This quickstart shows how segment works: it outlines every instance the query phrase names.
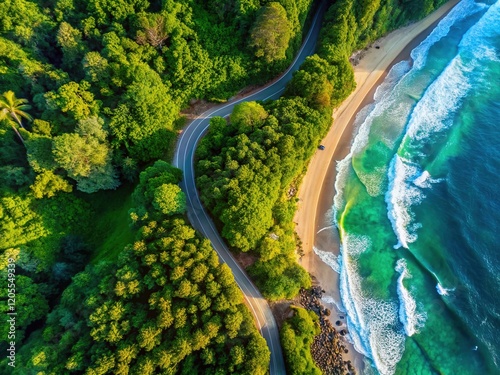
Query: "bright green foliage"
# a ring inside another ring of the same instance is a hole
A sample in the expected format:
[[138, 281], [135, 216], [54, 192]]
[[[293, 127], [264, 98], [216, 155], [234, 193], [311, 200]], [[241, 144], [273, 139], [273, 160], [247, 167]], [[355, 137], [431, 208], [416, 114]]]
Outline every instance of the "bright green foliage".
[[38, 135], [40, 135], [50, 137], [52, 132], [52, 128], [49, 122], [38, 119], [34, 119], [32, 127], [32, 132]]
[[59, 191], [68, 192], [72, 192], [72, 186], [65, 180], [60, 176], [55, 174], [49, 170], [44, 170], [42, 173], [38, 174], [33, 185], [31, 187], [34, 197], [39, 199], [45, 197], [49, 198], [54, 196]]
[[144, 161], [161, 157], [169, 144], [169, 140], [172, 138], [173, 122], [176, 113], [179, 109], [177, 105], [173, 100], [166, 85], [162, 81], [160, 75], [144, 64], [139, 64], [131, 69], [134, 75], [134, 81], [129, 87], [120, 104], [114, 112], [110, 127], [113, 136], [117, 144], [124, 145], [132, 157]]
[[201, 190], [203, 202], [223, 224], [222, 233], [232, 247], [242, 251], [255, 251], [262, 258], [249, 270], [256, 278], [256, 283], [266, 296], [271, 299], [292, 298], [301, 288], [310, 285], [309, 275], [295, 262], [295, 240], [292, 221], [295, 202], [288, 197], [283, 197], [279, 190], [288, 188], [297, 174], [301, 172], [319, 140], [330, 124], [330, 113], [309, 108], [306, 100], [299, 98], [283, 98], [264, 107], [256, 102], [238, 105], [231, 117], [231, 125], [226, 125], [224, 119], [213, 119], [207, 136], [201, 141], [197, 154], [200, 160], [197, 166], [199, 173], [197, 183]]
[[138, 31], [136, 39], [137, 43], [142, 44], [147, 43], [156, 48], [160, 48], [165, 44], [170, 32], [173, 30], [175, 23], [174, 17], [170, 14], [144, 14], [139, 17], [139, 23], [142, 30]]
[[130, 1], [126, 0], [89, 0], [87, 3], [87, 12], [90, 14], [94, 14], [97, 22], [97, 24], [105, 25], [109, 25], [113, 22], [121, 23], [126, 20], [129, 16], [144, 10], [149, 6], [149, 2], [145, 0], [134, 0]]
[[310, 275], [296, 261], [294, 256], [280, 255], [266, 261], [262, 260], [257, 262], [249, 268], [249, 273], [256, 278], [258, 286], [262, 293], [272, 299], [290, 299], [296, 296], [299, 292], [301, 288], [307, 288], [311, 286]]
[[83, 60], [83, 68], [85, 73], [85, 77], [88, 81], [96, 84], [100, 84], [109, 80], [108, 62], [98, 51], [93, 51], [86, 54]]
[[[59, 110], [64, 113], [66, 113], [75, 120], [83, 119], [97, 115], [99, 104], [94, 101], [94, 95], [88, 91], [89, 84], [83, 80], [80, 84], [76, 82], [70, 82], [62, 86], [55, 92], [48, 92], [45, 96], [46, 105], [49, 111]], [[60, 115], [54, 119], [64, 122], [68, 122]]]
[[54, 138], [54, 146], [53, 150], [54, 158], [58, 165], [66, 170], [71, 178], [88, 177], [91, 173], [93, 168], [102, 166], [106, 164], [108, 157], [108, 147], [104, 144], [99, 142], [98, 138], [92, 137], [83, 137], [76, 133], [68, 133]]
[[23, 198], [19, 196], [10, 196], [5, 196], [0, 199], [0, 227], [2, 235], [0, 242], [0, 248], [4, 249], [12, 247], [16, 247], [35, 240], [41, 237], [47, 236], [49, 233], [43, 224], [42, 218], [36, 214], [30, 206], [31, 202], [31, 198]]
[[299, 307], [291, 307], [295, 314], [285, 321], [280, 332], [280, 337], [287, 368], [287, 373], [294, 375], [308, 374], [315, 375], [322, 375], [321, 371], [314, 362], [311, 355], [311, 345], [316, 335], [320, 333], [317, 314]]
[[88, 207], [81, 201], [70, 195], [57, 195], [49, 199], [35, 200], [33, 196], [24, 194], [4, 194], [0, 199], [0, 230], [2, 234], [0, 241], [0, 251], [9, 248], [21, 248], [21, 258], [19, 265], [29, 272], [42, 271], [48, 271], [55, 261], [57, 250], [57, 244], [64, 235], [70, 233], [80, 233], [85, 229], [83, 224], [88, 218]]
[[250, 39], [250, 46], [255, 49], [255, 56], [262, 58], [268, 63], [286, 58], [285, 53], [288, 47], [291, 36], [291, 29], [286, 12], [282, 5], [277, 2], [270, 2], [263, 7], [259, 13], [251, 32]]
[[250, 130], [254, 127], [260, 127], [268, 116], [268, 114], [261, 104], [259, 104], [256, 102], [243, 102], [243, 103], [236, 105], [230, 117], [231, 123], [238, 127], [242, 133], [246, 132]]
[[186, 196], [177, 185], [169, 184], [164, 184], [156, 188], [154, 194], [153, 205], [157, 210], [166, 215], [180, 214], [184, 212], [186, 208]]
[[182, 171], [163, 161], [159, 160], [140, 174], [140, 181], [134, 192], [132, 197], [135, 208], [131, 211], [132, 217], [141, 217], [147, 213], [153, 214], [156, 212], [166, 215], [178, 214], [184, 212], [186, 203], [186, 198], [184, 194], [176, 184], [180, 182], [182, 178]]
[[[49, 369], [56, 373], [80, 373], [84, 371], [101, 371], [105, 368], [111, 373], [157, 373], [158, 369], [168, 370], [172, 373], [208, 373], [266, 374], [269, 363], [269, 352], [262, 337], [258, 335], [241, 295], [227, 266], [219, 264], [218, 259], [208, 240], [202, 239], [181, 219], [171, 219], [158, 222], [143, 222], [140, 239], [122, 253], [117, 265], [101, 263], [77, 275], [64, 293], [60, 304], [50, 313], [42, 338], [32, 344], [32, 350], [18, 353], [28, 369], [35, 371]], [[211, 285], [217, 286], [216, 292], [209, 292]], [[206, 353], [212, 353], [209, 361]]]
[[94, 117], [80, 121], [77, 129], [77, 133], [66, 133], [53, 139], [53, 155], [56, 163], [67, 171], [68, 176], [76, 180], [78, 190], [88, 193], [95, 192], [99, 190], [116, 189], [119, 185], [116, 172], [111, 163], [112, 154], [106, 139], [107, 134], [102, 128], [103, 121]]
[[68, 22], [62, 22], [59, 27], [56, 38], [57, 43], [61, 48], [63, 52], [63, 66], [67, 69], [74, 69], [75, 65], [80, 65], [81, 60], [85, 51], [85, 47], [81, 40], [82, 36], [80, 30], [73, 28]]

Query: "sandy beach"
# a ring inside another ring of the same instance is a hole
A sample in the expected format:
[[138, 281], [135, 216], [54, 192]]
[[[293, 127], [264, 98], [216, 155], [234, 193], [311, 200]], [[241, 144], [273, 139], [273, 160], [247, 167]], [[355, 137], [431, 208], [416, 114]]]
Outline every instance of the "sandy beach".
[[[305, 253], [300, 263], [309, 273], [313, 275], [325, 291], [325, 295], [338, 302], [340, 298], [338, 283], [339, 275], [319, 259], [313, 251], [313, 246], [338, 256], [340, 242], [337, 232], [332, 228], [331, 209], [335, 192], [336, 162], [343, 159], [348, 153], [354, 133], [353, 124], [357, 112], [372, 101], [375, 90], [395, 63], [409, 58], [410, 53], [433, 29], [439, 20], [444, 17], [459, 0], [451, 0], [426, 18], [405, 28], [399, 29], [387, 35], [362, 52], [360, 61], [354, 68], [357, 88], [333, 114], [334, 121], [333, 125], [322, 143], [326, 149], [317, 151], [312, 158], [299, 190], [299, 207], [295, 215], [296, 231], [301, 239]], [[358, 354], [350, 345], [348, 357], [358, 370], [363, 369], [363, 356]], [[339, 318], [342, 314], [332, 302], [324, 304], [333, 310], [331, 318], [333, 325], [337, 320], [346, 321]]]

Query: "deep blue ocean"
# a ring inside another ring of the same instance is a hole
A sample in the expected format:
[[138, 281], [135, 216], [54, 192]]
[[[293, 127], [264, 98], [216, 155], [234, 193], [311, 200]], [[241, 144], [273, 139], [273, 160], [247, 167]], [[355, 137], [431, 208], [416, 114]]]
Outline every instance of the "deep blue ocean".
[[335, 220], [341, 236], [342, 250], [334, 268], [339, 269], [342, 304], [347, 313], [350, 338], [358, 351], [370, 358], [367, 373], [394, 374], [500, 374], [500, 1], [483, 1], [463, 0], [439, 24], [424, 42], [411, 52], [412, 60], [396, 64], [377, 91], [374, 103], [360, 112], [356, 121], [358, 130], [349, 155], [337, 165], [336, 195], [334, 204]]

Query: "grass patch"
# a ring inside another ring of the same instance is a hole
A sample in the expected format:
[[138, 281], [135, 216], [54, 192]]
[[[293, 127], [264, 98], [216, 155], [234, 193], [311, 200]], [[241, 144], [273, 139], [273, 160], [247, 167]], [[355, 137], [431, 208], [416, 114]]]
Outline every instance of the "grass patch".
[[135, 238], [135, 234], [129, 225], [129, 216], [128, 212], [132, 204], [131, 197], [134, 187], [132, 184], [127, 184], [114, 191], [102, 191], [85, 196], [85, 200], [92, 206], [93, 214], [92, 230], [89, 234], [88, 240], [95, 249], [90, 263], [95, 264], [101, 261], [106, 260], [110, 261], [116, 259], [125, 246], [133, 242]]

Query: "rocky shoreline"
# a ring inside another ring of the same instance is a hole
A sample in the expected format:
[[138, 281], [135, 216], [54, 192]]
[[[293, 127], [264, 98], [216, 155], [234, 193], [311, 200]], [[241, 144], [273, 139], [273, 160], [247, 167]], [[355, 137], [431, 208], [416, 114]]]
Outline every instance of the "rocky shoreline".
[[[315, 286], [307, 290], [301, 290], [298, 300], [299, 304], [306, 309], [314, 312], [319, 318], [321, 332], [314, 339], [311, 349], [312, 356], [316, 364], [325, 375], [355, 375], [356, 371], [350, 360], [345, 360], [344, 355], [348, 353], [343, 336], [347, 334], [345, 327], [337, 331], [328, 318], [330, 315], [330, 310], [323, 307], [321, 303], [321, 299], [324, 292], [320, 286]], [[346, 318], [340, 315], [340, 319], [336, 323], [337, 327], [345, 326], [345, 322], [341, 321]]]

